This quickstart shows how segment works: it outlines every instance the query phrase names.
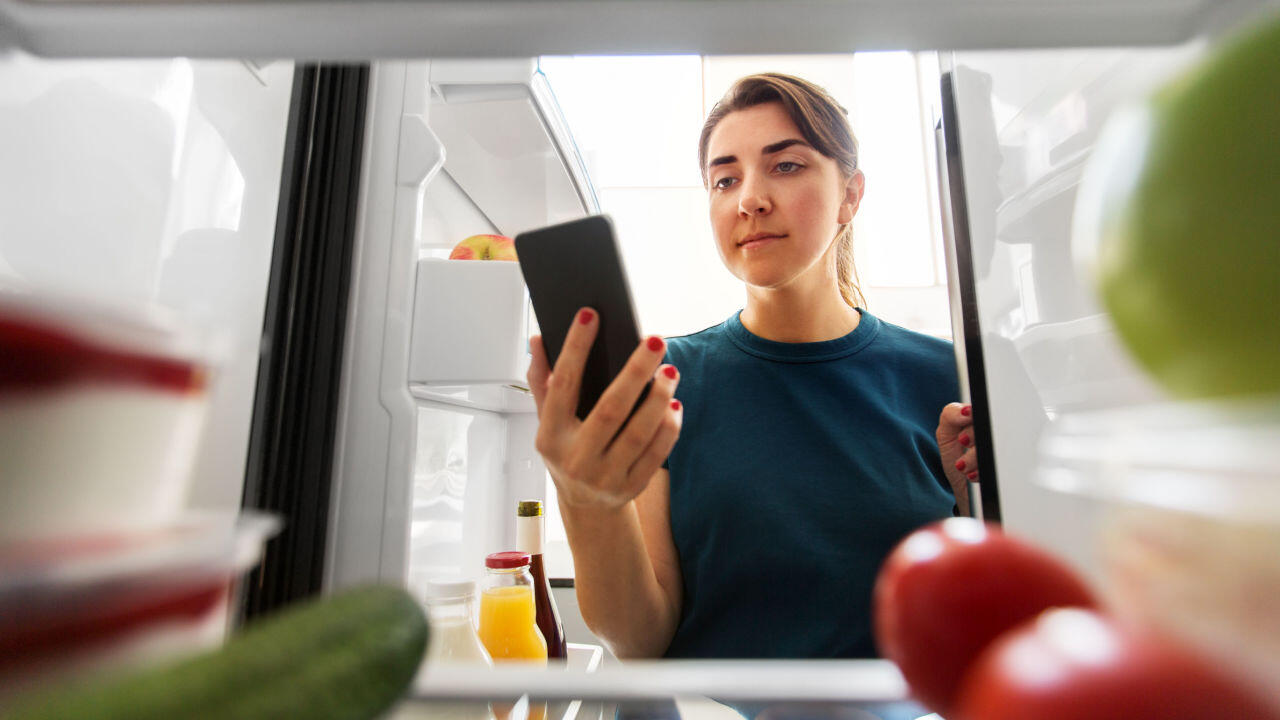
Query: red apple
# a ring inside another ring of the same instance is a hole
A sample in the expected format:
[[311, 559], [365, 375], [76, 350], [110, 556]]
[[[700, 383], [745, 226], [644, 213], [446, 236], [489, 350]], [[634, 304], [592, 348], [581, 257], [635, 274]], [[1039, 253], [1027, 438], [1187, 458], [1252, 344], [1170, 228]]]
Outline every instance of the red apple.
[[449, 259], [470, 260], [493, 260], [516, 261], [517, 257], [513, 239], [505, 236], [489, 234], [481, 234], [468, 237], [456, 245], [450, 254]]

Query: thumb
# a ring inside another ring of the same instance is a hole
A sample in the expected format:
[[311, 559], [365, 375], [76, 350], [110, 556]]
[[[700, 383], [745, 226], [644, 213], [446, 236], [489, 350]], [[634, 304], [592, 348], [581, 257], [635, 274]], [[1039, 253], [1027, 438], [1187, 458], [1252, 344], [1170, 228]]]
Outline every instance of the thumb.
[[543, 403], [550, 374], [550, 370], [540, 334], [529, 337], [529, 348], [531, 356], [531, 362], [526, 375], [530, 389], [533, 393], [536, 406], [540, 412]]

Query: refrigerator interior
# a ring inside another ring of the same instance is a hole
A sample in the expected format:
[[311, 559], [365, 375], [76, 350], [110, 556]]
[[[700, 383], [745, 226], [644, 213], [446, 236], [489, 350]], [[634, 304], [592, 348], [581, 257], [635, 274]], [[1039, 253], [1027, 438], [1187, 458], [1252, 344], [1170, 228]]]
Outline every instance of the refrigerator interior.
[[[442, 259], [459, 239], [481, 233], [509, 234], [599, 211], [588, 176], [534, 60], [380, 60], [372, 64], [359, 222], [353, 269], [325, 574], [330, 590], [372, 580], [417, 584], [430, 573], [478, 572], [484, 553], [510, 546], [515, 500], [545, 496], [545, 470], [533, 449], [533, 401], [521, 389], [532, 317], [513, 267], [463, 268], [489, 276], [460, 279]], [[213, 506], [238, 507], [273, 238], [292, 64], [227, 60], [33, 61], [18, 52], [0, 58], [0, 124], [6, 138], [33, 138], [0, 166], [0, 275], [78, 286], [101, 295], [164, 301], [215, 327], [229, 340], [192, 497]], [[1089, 544], [1097, 508], [1036, 484], [1037, 444], [1054, 422], [1073, 413], [1160, 400], [1160, 395], [1128, 361], [1076, 264], [1071, 218], [1081, 172], [1105, 119], [1203, 50], [1201, 34], [1256, 3], [1187, 2], [1152, 7], [1149, 3], [1084, 3], [1077, 24], [1017, 20], [964, 24], [968, 47], [995, 46], [1019, 23], [1042, 28], [1020, 40], [1033, 45], [1114, 44], [1097, 49], [960, 51], [948, 56], [957, 90], [979, 315], [1005, 524], [1095, 572]], [[74, 19], [50, 3], [0, 0], [0, 33], [0, 43], [60, 52], [169, 54], [182, 41], [199, 54], [249, 56], [270, 46], [272, 26], [286, 29], [286, 46], [299, 51], [324, 47], [345, 57], [421, 46], [408, 23], [376, 51], [378, 20], [428, 4], [386, 3], [338, 43], [334, 29], [309, 35], [321, 13], [295, 25], [268, 16], [235, 41], [237, 3], [207, 4], [217, 22], [197, 35], [150, 33], [154, 45], [133, 45], [136, 35], [108, 31], [119, 23], [114, 2]], [[552, 27], [545, 21], [504, 46], [496, 35], [481, 43], [444, 21], [431, 27], [442, 48], [466, 38], [468, 55], [520, 51], [532, 43], [538, 52], [623, 48], [625, 29], [594, 16]], [[685, 47], [734, 47], [735, 38], [693, 21]], [[603, 23], [607, 31], [584, 41], [578, 22]], [[936, 27], [910, 38], [916, 46], [947, 35]], [[876, 693], [901, 693], [891, 679], [877, 678]], [[745, 687], [721, 674], [724, 689]], [[699, 45], [698, 32], [721, 43]], [[453, 280], [459, 291], [435, 293]]]

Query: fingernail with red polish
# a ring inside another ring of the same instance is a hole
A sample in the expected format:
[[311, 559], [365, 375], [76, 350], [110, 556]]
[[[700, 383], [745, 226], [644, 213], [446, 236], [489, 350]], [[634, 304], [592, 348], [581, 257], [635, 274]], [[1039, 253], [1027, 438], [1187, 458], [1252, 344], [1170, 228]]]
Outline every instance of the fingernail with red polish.
[[680, 400], [672, 400], [670, 404], [671, 409], [675, 411], [679, 411], [682, 406]]
[[664, 343], [660, 337], [654, 336], [649, 338], [647, 345], [650, 350], [657, 353], [663, 349]]
[[670, 379], [675, 379], [677, 376], [677, 369], [673, 366], [668, 366], [663, 369], [663, 373]]
[[967, 464], [962, 460], [958, 460], [955, 465], [957, 470], [963, 471]]
[[964, 446], [969, 446], [971, 441], [968, 435], [960, 435], [959, 440], [960, 444]]
[[590, 310], [583, 309], [578, 315], [578, 319], [581, 324], [587, 324], [591, 322], [594, 317], [594, 313]]
[[972, 471], [967, 474], [968, 479], [973, 480], [977, 478], [978, 476], [978, 472], [976, 471]]
[[972, 411], [971, 406], [965, 405], [967, 406], [962, 407], [960, 411], [963, 416], [970, 416]]

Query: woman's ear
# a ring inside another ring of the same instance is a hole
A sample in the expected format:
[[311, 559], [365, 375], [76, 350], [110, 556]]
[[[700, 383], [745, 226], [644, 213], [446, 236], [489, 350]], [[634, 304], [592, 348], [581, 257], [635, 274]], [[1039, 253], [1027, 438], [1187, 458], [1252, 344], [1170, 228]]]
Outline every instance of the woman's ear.
[[845, 196], [840, 206], [837, 220], [838, 224], [846, 224], [852, 221], [858, 210], [865, 187], [865, 177], [861, 170], [856, 170], [848, 180], [845, 186]]

